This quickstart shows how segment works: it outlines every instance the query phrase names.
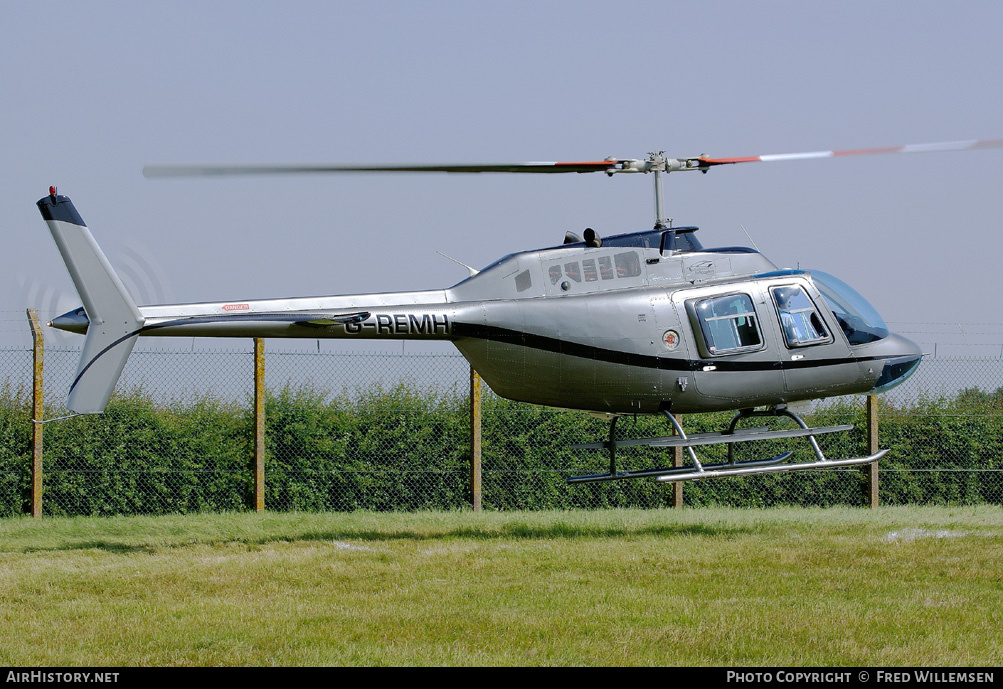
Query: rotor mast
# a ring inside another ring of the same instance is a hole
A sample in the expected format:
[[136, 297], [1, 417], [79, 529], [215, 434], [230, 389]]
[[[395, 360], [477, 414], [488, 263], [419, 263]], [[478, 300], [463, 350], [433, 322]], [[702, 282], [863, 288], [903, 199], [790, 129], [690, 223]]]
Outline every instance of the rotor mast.
[[654, 230], [666, 229], [671, 221], [665, 214], [662, 175], [673, 171], [694, 170], [700, 170], [706, 172], [707, 167], [701, 164], [703, 159], [699, 158], [666, 158], [663, 151], [649, 152], [647, 160], [622, 160], [608, 159], [617, 164], [606, 171], [609, 176], [618, 173], [654, 173], [655, 221]]
[[[668, 220], [665, 216], [663, 202], [663, 188], [661, 176], [663, 174], [661, 169], [655, 168], [654, 173], [655, 213], [655, 222], [654, 229], [659, 230], [667, 228], [666, 221]], [[652, 158], [656, 157], [662, 157], [663, 151], [657, 154], [649, 153]]]

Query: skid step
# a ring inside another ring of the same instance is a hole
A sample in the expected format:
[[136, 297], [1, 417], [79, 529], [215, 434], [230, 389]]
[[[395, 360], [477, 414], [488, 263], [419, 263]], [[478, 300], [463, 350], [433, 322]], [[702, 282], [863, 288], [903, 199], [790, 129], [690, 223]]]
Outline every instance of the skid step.
[[[614, 442], [615, 448], [640, 446], [655, 447], [679, 447], [734, 443], [751, 441], [800, 437], [853, 430], [853, 425], [838, 425], [824, 427], [802, 428], [772, 431], [765, 427], [738, 429], [730, 433], [726, 431], [718, 431], [688, 434], [685, 439], [679, 436], [667, 436], [619, 440]], [[609, 449], [609, 441], [572, 445], [572, 449]]]
[[[661, 443], [681, 439], [679, 436], [656, 436], [658, 437], [626, 439], [615, 441], [615, 447], [660, 446], [666, 445], [654, 445], [654, 443]], [[571, 445], [571, 449], [608, 449], [609, 445], [608, 441]], [[734, 432], [735, 436], [744, 436], [750, 434], [768, 432], [768, 427], [763, 426], [753, 428], [739, 429]], [[722, 431], [686, 434], [691, 439], [722, 434]]]
[[687, 435], [687, 439], [677, 436], [672, 436], [651, 444], [651, 447], [676, 447], [697, 446], [715, 444], [725, 444], [741, 442], [801, 437], [852, 430], [853, 425], [839, 425], [824, 427], [804, 428], [759, 432], [759, 429], [745, 429], [753, 432], [743, 433], [740, 429], [730, 433], [723, 431]]

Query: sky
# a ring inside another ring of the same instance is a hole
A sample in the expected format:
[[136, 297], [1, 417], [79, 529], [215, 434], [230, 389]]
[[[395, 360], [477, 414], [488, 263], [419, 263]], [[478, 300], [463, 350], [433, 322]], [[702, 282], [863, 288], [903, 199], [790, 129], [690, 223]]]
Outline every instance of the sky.
[[[604, 235], [649, 229], [654, 219], [651, 175], [383, 175], [157, 180], [143, 178], [142, 166], [157, 163], [445, 163], [644, 158], [648, 152], [725, 157], [1003, 137], [1002, 43], [1003, 3], [985, 1], [793, 2], [531, 2], [253, 2], [8, 2], [0, 6], [0, 224], [0, 345], [29, 344], [23, 309], [33, 304], [45, 319], [80, 305], [35, 203], [54, 184], [70, 198], [141, 303], [231, 300], [443, 288], [464, 279], [466, 270], [436, 254], [437, 250], [479, 268], [508, 253], [558, 244], [566, 232], [592, 227]], [[980, 332], [1003, 332], [1001, 242], [1003, 149], [750, 164], [670, 176], [664, 181], [668, 214], [677, 225], [699, 225], [704, 246], [756, 245], [780, 267], [821, 268], [857, 287], [892, 325], [946, 324], [973, 338]]]

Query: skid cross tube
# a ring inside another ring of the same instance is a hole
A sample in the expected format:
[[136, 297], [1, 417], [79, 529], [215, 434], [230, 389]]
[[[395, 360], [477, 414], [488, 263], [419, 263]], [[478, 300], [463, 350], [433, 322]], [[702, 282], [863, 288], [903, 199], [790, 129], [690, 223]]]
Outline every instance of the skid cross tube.
[[[665, 409], [661, 412], [667, 417], [674, 429], [677, 435], [684, 441], [688, 439], [681, 425], [675, 417]], [[692, 445], [684, 445], [685, 448], [698, 472], [703, 472], [704, 470], [693, 449]]]
[[[656, 469], [648, 471], [632, 472], [618, 472], [616, 464], [616, 449], [618, 444], [615, 439], [615, 428], [620, 416], [614, 416], [611, 420], [608, 435], [608, 440], [601, 445], [608, 450], [609, 458], [609, 473], [568, 478], [569, 483], [616, 480], [627, 478], [633, 478], [649, 476], [661, 476], [666, 469]], [[688, 439], [680, 424], [670, 413], [664, 412], [675, 430], [677, 436], [684, 441]], [[704, 470], [691, 446], [684, 445], [694, 465], [700, 471]], [[681, 470], [690, 470], [684, 466]]]
[[[784, 406], [776, 406], [766, 410], [744, 409], [734, 416], [726, 433], [730, 435], [734, 433], [738, 421], [742, 419], [769, 416], [782, 416], [792, 419], [802, 430], [808, 430], [809, 428], [802, 419]], [[813, 434], [808, 434], [807, 438], [818, 461], [825, 462], [826, 460]], [[733, 463], [733, 444], [728, 445], [728, 455], [729, 463]]]

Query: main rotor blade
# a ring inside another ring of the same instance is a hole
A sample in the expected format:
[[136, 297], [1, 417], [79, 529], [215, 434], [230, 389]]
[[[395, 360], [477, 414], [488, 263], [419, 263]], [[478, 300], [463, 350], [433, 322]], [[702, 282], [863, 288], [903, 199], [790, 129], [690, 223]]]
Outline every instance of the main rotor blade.
[[893, 153], [916, 153], [1003, 148], [1003, 139], [987, 139], [985, 140], [972, 140], [869, 148], [793, 153], [727, 158], [708, 158], [702, 157], [695, 159], [698, 167], [704, 168], [719, 165], [753, 162], [769, 162], [863, 155], [869, 155]]
[[639, 173], [696, 170], [705, 171], [713, 166], [753, 162], [767, 162], [895, 153], [918, 153], [1003, 148], [1003, 139], [985, 139], [869, 148], [804, 152], [741, 157], [713, 158], [704, 156], [685, 158], [666, 158], [660, 153], [651, 155], [645, 160], [607, 158], [600, 161], [570, 162], [540, 162], [448, 164], [327, 164], [291, 165], [259, 164], [152, 165], [144, 167], [143, 174], [148, 178], [265, 175], [329, 173], [402, 173], [425, 172], [458, 173], [526, 173], [539, 174], [604, 172], [611, 175], [615, 173]]
[[407, 172], [480, 173], [484, 172], [505, 173], [579, 173], [607, 171], [615, 167], [619, 161], [606, 160], [589, 162], [541, 162], [462, 164], [412, 164], [298, 165], [152, 165], [144, 167], [143, 173], [147, 178], [166, 177], [253, 175], [326, 173]]

